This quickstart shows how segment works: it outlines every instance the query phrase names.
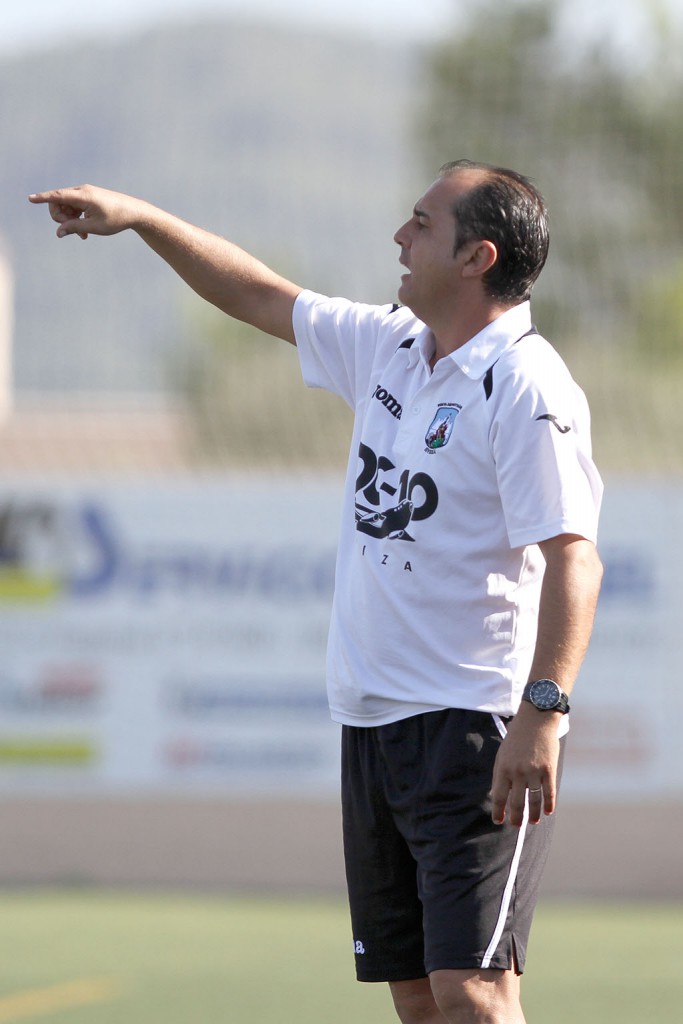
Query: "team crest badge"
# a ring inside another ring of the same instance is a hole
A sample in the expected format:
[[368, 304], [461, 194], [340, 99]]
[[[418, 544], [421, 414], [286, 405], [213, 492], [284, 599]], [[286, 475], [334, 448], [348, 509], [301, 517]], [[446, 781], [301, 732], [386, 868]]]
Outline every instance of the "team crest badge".
[[425, 436], [427, 451], [434, 452], [444, 447], [450, 439], [455, 421], [461, 409], [460, 405], [444, 405], [439, 407], [437, 412], [429, 427]]

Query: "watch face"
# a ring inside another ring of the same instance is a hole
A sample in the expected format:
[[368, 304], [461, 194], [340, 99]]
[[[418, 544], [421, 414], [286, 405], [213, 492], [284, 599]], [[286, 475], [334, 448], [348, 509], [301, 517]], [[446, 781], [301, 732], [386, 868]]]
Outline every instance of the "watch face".
[[533, 704], [538, 708], [542, 710], [549, 710], [555, 708], [560, 700], [561, 695], [561, 691], [558, 685], [553, 680], [545, 679], [535, 681], [529, 690], [529, 696]]

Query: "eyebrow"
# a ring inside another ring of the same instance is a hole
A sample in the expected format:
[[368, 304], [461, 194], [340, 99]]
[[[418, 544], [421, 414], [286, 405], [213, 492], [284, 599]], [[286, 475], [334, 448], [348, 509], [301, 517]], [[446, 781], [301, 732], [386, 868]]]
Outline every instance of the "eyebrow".
[[415, 206], [413, 211], [414, 217], [421, 218], [430, 219], [429, 214], [425, 211], [419, 207]]

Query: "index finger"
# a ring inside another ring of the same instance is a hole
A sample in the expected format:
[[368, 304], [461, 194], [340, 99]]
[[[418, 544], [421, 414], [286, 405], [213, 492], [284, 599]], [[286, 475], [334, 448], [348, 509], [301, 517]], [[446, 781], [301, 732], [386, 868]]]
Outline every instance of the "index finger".
[[30, 194], [28, 197], [29, 202], [37, 204], [42, 203], [72, 204], [77, 203], [80, 198], [83, 205], [84, 201], [80, 195], [81, 191], [79, 187], [70, 187]]

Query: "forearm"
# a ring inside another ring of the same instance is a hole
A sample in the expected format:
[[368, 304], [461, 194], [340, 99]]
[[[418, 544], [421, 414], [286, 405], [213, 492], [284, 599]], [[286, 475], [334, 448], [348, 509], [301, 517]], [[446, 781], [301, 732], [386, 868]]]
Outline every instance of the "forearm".
[[249, 323], [266, 332], [294, 343], [291, 314], [294, 300], [301, 289], [277, 274], [258, 260], [234, 244], [216, 235], [187, 223], [144, 202], [140, 207], [135, 221], [131, 226], [148, 246], [160, 256], [197, 294], [229, 315]]
[[[540, 546], [547, 561], [541, 593], [536, 646], [529, 679], [551, 678], [569, 693], [573, 686], [585, 654], [591, 634], [602, 574], [601, 564], [593, 545], [580, 537], [566, 536], [543, 542]], [[539, 710], [527, 701], [523, 702], [510, 724], [496, 761], [492, 789], [492, 816], [495, 823], [502, 823], [508, 810], [511, 823], [520, 827], [527, 812], [531, 823], [539, 822], [542, 811], [552, 814], [556, 802], [559, 749], [558, 729], [561, 712]]]

